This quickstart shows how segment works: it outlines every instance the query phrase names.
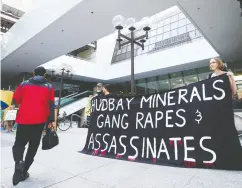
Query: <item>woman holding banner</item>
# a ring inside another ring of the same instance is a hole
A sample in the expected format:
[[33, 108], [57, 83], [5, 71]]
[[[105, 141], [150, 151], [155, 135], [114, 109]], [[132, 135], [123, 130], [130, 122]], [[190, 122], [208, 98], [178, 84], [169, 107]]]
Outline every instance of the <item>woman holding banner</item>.
[[211, 70], [214, 72], [210, 74], [209, 77], [210, 78], [221, 75], [226, 73], [228, 75], [231, 89], [233, 97], [233, 99], [235, 98], [237, 90], [235, 80], [233, 76], [233, 73], [230, 71], [226, 71], [226, 67], [222, 60], [218, 58], [212, 58], [210, 61], [210, 70]]

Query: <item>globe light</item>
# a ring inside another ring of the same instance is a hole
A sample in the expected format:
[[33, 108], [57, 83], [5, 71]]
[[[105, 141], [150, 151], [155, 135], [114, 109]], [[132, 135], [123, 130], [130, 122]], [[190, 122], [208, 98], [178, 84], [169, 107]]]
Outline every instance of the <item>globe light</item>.
[[124, 25], [125, 19], [122, 15], [118, 15], [114, 17], [112, 21], [113, 26], [117, 29], [122, 29]]
[[125, 23], [125, 27], [129, 28], [129, 29], [133, 27], [134, 27], [135, 23], [135, 19], [133, 18], [128, 18]]
[[148, 17], [144, 17], [141, 21], [141, 25], [143, 28], [143, 30], [148, 31], [150, 30], [152, 24], [152, 20]]

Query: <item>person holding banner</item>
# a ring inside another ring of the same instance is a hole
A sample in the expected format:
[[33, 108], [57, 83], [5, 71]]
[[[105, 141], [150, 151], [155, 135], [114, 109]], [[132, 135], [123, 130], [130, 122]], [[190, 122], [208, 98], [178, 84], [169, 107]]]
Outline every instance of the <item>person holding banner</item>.
[[237, 91], [235, 80], [233, 76], [233, 73], [230, 71], [226, 72], [226, 67], [222, 60], [218, 58], [212, 58], [210, 61], [210, 70], [211, 70], [214, 72], [210, 74], [209, 77], [210, 78], [224, 74], [227, 74], [229, 78], [230, 86], [232, 93], [233, 100], [235, 98]]
[[112, 86], [109, 84], [105, 84], [102, 89], [102, 91], [104, 95], [104, 96], [109, 97], [114, 96], [116, 95], [112, 94], [112, 89], [111, 91]]
[[[16, 104], [20, 105], [16, 118], [16, 122], [18, 125], [17, 129], [15, 142], [13, 148], [12, 147], [14, 162], [15, 160], [15, 170], [12, 181], [13, 181], [13, 185], [17, 185], [21, 181], [26, 180], [29, 176], [28, 171], [33, 162], [39, 146], [42, 134], [43, 129], [46, 123], [53, 127], [53, 122], [55, 121], [54, 102], [54, 88], [45, 78], [46, 71], [44, 67], [37, 67], [34, 71], [34, 77], [28, 80], [21, 83], [16, 90], [13, 96], [13, 100]], [[25, 161], [23, 161], [23, 156], [25, 148], [28, 142], [28, 148], [27, 153], [25, 157]]]

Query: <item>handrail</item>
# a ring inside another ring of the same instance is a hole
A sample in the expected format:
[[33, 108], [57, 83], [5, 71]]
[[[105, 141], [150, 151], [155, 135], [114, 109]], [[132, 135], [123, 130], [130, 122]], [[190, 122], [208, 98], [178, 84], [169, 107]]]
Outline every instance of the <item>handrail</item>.
[[81, 120], [84, 119], [80, 116], [76, 114], [72, 114], [71, 117], [70, 127], [72, 127], [72, 122], [73, 116], [75, 116], [81, 119]]
[[[61, 100], [67, 98], [71, 97], [79, 93], [80, 92], [75, 92], [77, 93], [73, 93], [67, 96], [61, 98]], [[58, 99], [54, 102], [58, 102], [60, 100]]]
[[[77, 97], [85, 94], [90, 92], [91, 93], [93, 92], [91, 91], [85, 91], [76, 95], [72, 95], [74, 96], [67, 98], [62, 98], [61, 101], [66, 99], [70, 99], [74, 98], [73, 99]], [[58, 101], [59, 100], [55, 101], [55, 105], [57, 105]]]
[[93, 92], [91, 91], [87, 91], [89, 90], [85, 91], [81, 93], [74, 96], [75, 97], [76, 97], [89, 92]]
[[77, 92], [73, 93], [64, 97], [60, 98], [63, 99], [68, 98], [79, 93], [80, 92]]

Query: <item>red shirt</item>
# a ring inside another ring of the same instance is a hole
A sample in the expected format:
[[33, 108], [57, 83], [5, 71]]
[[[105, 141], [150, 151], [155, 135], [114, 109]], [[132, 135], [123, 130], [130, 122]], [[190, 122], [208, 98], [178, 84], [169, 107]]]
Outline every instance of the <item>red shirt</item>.
[[19, 109], [17, 114], [16, 121], [19, 124], [30, 125], [46, 123], [47, 121], [52, 122], [55, 120], [54, 115], [54, 107], [55, 109], [54, 100], [54, 89], [52, 85], [48, 83], [46, 79], [44, 77], [40, 76], [35, 76], [29, 80], [21, 83], [16, 90], [13, 96], [13, 101], [14, 99], [15, 103], [20, 105]]

